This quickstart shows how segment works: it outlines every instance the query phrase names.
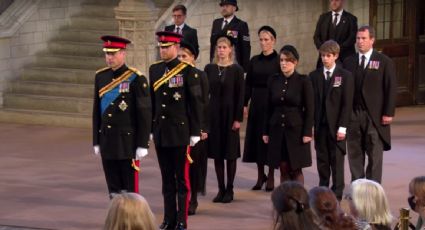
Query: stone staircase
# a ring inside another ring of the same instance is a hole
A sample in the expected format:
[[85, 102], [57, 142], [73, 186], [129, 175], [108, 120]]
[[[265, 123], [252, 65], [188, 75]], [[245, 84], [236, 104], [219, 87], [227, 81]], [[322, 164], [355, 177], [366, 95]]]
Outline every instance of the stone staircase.
[[71, 17], [69, 26], [62, 28], [58, 35], [50, 41], [46, 50], [37, 54], [35, 62], [24, 69], [21, 77], [17, 80], [8, 84], [8, 88], [4, 95], [4, 106], [0, 111], [0, 122], [50, 125], [74, 127], [91, 127], [91, 118], [94, 74], [97, 69], [105, 66], [99, 36], [106, 34], [118, 35], [118, 24], [114, 17], [114, 9], [118, 4], [119, 0], [90, 0], [83, 4], [81, 12]]

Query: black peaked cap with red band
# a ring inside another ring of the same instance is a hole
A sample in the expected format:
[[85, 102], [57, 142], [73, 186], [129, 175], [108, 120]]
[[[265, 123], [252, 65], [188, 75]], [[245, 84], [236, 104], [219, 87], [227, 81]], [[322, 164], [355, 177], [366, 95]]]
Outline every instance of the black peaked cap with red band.
[[181, 34], [176, 33], [168, 31], [160, 31], [156, 33], [158, 42], [158, 46], [163, 47], [170, 46], [175, 44], [180, 43], [183, 37]]
[[110, 35], [106, 35], [101, 37], [102, 38], [100, 39], [104, 41], [103, 46], [103, 51], [106, 52], [116, 52], [122, 49], [126, 49], [127, 45], [127, 44], [131, 43], [131, 41], [127, 39], [117, 36]]

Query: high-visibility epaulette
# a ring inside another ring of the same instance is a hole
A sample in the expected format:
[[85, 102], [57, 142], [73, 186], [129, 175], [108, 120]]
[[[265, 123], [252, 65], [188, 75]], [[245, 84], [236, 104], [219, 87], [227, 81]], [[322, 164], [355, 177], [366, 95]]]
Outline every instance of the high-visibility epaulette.
[[189, 62], [185, 61], [180, 61], [183, 62], [193, 67], [195, 67], [195, 65]]
[[110, 69], [110, 67], [105, 67], [103, 68], [99, 69], [96, 71], [96, 75], [97, 74], [106, 70]]
[[158, 64], [164, 62], [163, 60], [159, 60], [153, 63], [151, 64], [153, 65]]
[[129, 69], [135, 73], [139, 76], [143, 76], [142, 72], [137, 69], [133, 67], [128, 67], [128, 69]]

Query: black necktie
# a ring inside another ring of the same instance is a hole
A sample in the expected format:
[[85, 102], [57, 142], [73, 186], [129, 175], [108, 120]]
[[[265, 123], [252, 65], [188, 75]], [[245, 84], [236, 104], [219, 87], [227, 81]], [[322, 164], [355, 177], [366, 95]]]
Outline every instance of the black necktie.
[[226, 27], [228, 23], [227, 19], [226, 21], [225, 19], [224, 22], [222, 29]]
[[330, 71], [326, 71], [325, 81], [326, 79], [327, 83], [330, 79], [331, 77], [331, 72]]
[[176, 27], [176, 33], [180, 34], [180, 27]]
[[337, 22], [339, 14], [337, 13], [334, 14], [333, 24], [336, 28], [337, 25]]
[[365, 62], [366, 58], [363, 54], [361, 57], [361, 61], [360, 65], [362, 69], [362, 71], [365, 67]]

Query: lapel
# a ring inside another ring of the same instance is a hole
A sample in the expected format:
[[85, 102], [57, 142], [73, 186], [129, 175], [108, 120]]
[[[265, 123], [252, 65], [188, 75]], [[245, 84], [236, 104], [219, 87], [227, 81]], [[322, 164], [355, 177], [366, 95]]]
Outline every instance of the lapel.
[[[234, 16], [234, 18], [229, 22], [231, 23], [229, 23], [224, 27], [223, 27], [222, 31], [226, 32], [227, 35], [227, 30], [233, 27], [233, 25], [237, 23], [237, 19], [238, 20], [236, 16]], [[221, 20], [221, 25], [223, 24], [224, 18]]]
[[[369, 69], [370, 61], [380, 61], [379, 56], [378, 58], [378, 54], [376, 50], [373, 50], [373, 51], [368, 63], [367, 64], [365, 70], [365, 76], [364, 80], [372, 79], [370, 75], [375, 71], [377, 70], [373, 70]], [[364, 83], [363, 85], [365, 85]]]
[[327, 94], [326, 99], [328, 99], [330, 94], [334, 87], [333, 87], [335, 80], [335, 76], [341, 75], [339, 74], [339, 70], [337, 66], [336, 66], [331, 76], [330, 82]]
[[325, 26], [325, 30], [324, 31], [326, 32], [326, 36], [329, 36], [327, 35], [328, 33], [328, 32], [332, 25], [332, 11], [329, 11], [326, 15], [326, 17], [325, 17], [323, 25]]

